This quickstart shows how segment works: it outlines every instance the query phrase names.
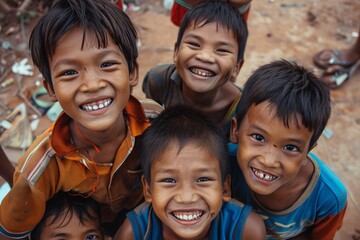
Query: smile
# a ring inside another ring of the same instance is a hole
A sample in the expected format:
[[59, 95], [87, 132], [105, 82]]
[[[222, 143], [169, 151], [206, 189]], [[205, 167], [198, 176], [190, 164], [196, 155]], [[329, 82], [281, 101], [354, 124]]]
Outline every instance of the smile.
[[194, 68], [190, 68], [190, 71], [195, 74], [203, 77], [211, 77], [215, 75], [213, 72], [204, 70], [199, 70]]
[[267, 173], [263, 172], [262, 171], [251, 167], [251, 169], [256, 177], [257, 177], [263, 180], [268, 181], [272, 181], [278, 178], [277, 176], [271, 175]]
[[176, 218], [183, 221], [191, 221], [199, 219], [204, 214], [203, 211], [195, 211], [193, 212], [173, 212], [172, 215]]
[[81, 105], [80, 108], [85, 111], [94, 111], [105, 108], [106, 107], [110, 105], [112, 101], [112, 99], [105, 99], [107, 100], [102, 100], [100, 101], [87, 104]]

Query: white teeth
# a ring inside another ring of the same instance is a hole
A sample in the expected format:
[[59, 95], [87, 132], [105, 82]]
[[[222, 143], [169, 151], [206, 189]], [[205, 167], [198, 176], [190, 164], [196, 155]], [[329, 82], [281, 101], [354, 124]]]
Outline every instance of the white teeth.
[[191, 72], [196, 74], [199, 75], [203, 76], [204, 77], [210, 77], [214, 76], [214, 74], [210, 72], [203, 72], [196, 69], [190, 69]]
[[82, 108], [83, 110], [88, 111], [94, 111], [100, 109], [101, 109], [108, 106], [111, 102], [110, 98], [109, 100], [104, 101], [104, 102], [97, 105], [83, 105]]
[[266, 180], [271, 181], [277, 178], [276, 176], [272, 176], [257, 170], [253, 168], [252, 169], [252, 170], [256, 176], [262, 179]]
[[175, 217], [181, 220], [190, 221], [195, 220], [200, 218], [202, 214], [200, 213], [196, 214], [192, 214], [188, 215], [182, 214], [174, 214]]

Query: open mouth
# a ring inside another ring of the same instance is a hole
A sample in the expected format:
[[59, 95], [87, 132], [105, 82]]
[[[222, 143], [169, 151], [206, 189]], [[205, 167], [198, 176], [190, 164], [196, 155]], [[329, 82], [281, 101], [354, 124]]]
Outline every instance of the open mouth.
[[257, 177], [263, 180], [268, 181], [269, 181], [269, 182], [274, 180], [278, 178], [278, 177], [262, 171], [254, 168], [252, 166], [251, 169], [256, 177]]
[[214, 72], [202, 69], [201, 70], [196, 68], [192, 68], [188, 69], [194, 74], [204, 77], [211, 77], [215, 76], [215, 73]]
[[105, 108], [111, 104], [113, 100], [109, 98], [99, 101], [90, 103], [81, 105], [80, 108], [85, 111], [94, 111]]
[[172, 214], [175, 218], [180, 220], [183, 221], [192, 221], [200, 219], [203, 216], [204, 212], [204, 211], [197, 210], [197, 211], [186, 212], [176, 211], [172, 212]]

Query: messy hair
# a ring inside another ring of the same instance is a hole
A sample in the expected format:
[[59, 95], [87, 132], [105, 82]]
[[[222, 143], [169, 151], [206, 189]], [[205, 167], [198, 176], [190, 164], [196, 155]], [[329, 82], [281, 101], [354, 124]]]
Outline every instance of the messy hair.
[[[255, 71], [250, 77], [245, 84], [242, 96], [237, 107], [237, 122], [239, 128], [242, 121], [249, 108], [253, 105], [257, 105], [268, 100], [273, 108], [275, 107], [277, 116], [283, 120], [285, 126], [289, 128], [289, 123], [293, 118], [297, 121], [301, 120], [301, 122], [297, 122], [298, 125], [302, 124], [306, 128], [314, 133], [310, 141], [310, 148], [313, 147], [320, 136], [326, 125], [330, 116], [331, 110], [331, 106], [330, 95], [328, 87], [323, 83], [310, 71], [296, 63], [283, 60], [278, 60], [262, 66]], [[297, 119], [298, 115], [302, 119]]]
[[[86, 225], [86, 221], [101, 222], [100, 213], [100, 206], [94, 199], [90, 198], [84, 198], [80, 196], [73, 196], [68, 193], [64, 192], [59, 192], [53, 197], [47, 201], [45, 213], [41, 221], [31, 233], [31, 239], [40, 239], [41, 232], [45, 226], [47, 219], [53, 216], [53, 218], [49, 225], [58, 224], [59, 228], [66, 226], [72, 218], [72, 217], [76, 216], [79, 220], [81, 224]], [[89, 211], [92, 210], [94, 214]], [[71, 216], [68, 218], [66, 217]], [[65, 220], [68, 219], [68, 221]]]
[[140, 158], [141, 163], [145, 179], [149, 184], [151, 181], [151, 166], [167, 148], [171, 144], [176, 143], [179, 147], [179, 152], [188, 143], [194, 144], [208, 151], [219, 160], [222, 182], [224, 182], [228, 174], [227, 143], [223, 130], [205, 117], [202, 113], [187, 106], [177, 105], [166, 109], [153, 121], [151, 126], [144, 132], [142, 140]]
[[[34, 63], [39, 69], [46, 81], [53, 87], [49, 65], [58, 42], [63, 36], [71, 30], [78, 27], [83, 29], [83, 33], [82, 48], [88, 31], [94, 31], [98, 44], [98, 48], [104, 48], [108, 46], [108, 41], [113, 41], [124, 55], [128, 64], [129, 72], [133, 72], [136, 67], [136, 60], [138, 56], [138, 52], [136, 44], [137, 40], [137, 33], [129, 17], [122, 11], [109, 1], [103, 0], [59, 0], [54, 2], [48, 12], [42, 16], [38, 23], [33, 30], [29, 41], [29, 45]], [[107, 39], [109, 34], [111, 39]]]
[[219, 28], [219, 26], [223, 27], [232, 32], [238, 44], [238, 48], [237, 61], [239, 62], [244, 59], [244, 54], [248, 33], [247, 25], [240, 13], [237, 9], [228, 3], [224, 1], [203, 1], [196, 5], [187, 12], [184, 16], [179, 28], [177, 40], [175, 46], [176, 51], [178, 49], [181, 43], [183, 36], [184, 32], [190, 27], [201, 27], [207, 24], [215, 22]]

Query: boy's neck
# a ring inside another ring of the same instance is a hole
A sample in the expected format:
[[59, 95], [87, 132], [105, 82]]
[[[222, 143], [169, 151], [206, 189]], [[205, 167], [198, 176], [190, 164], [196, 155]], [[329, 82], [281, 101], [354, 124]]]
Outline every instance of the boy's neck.
[[185, 105], [191, 106], [200, 111], [207, 116], [211, 120], [216, 123], [220, 123], [223, 118], [227, 112], [229, 108], [234, 101], [239, 95], [241, 91], [232, 83], [228, 82], [219, 88], [213, 90], [209, 92], [203, 93], [198, 93], [191, 90], [187, 88], [183, 85], [183, 98]]
[[289, 208], [302, 196], [304, 192], [307, 188], [311, 180], [314, 173], [315, 168], [311, 160], [307, 159], [307, 164], [301, 168], [295, 180], [291, 182], [291, 183], [287, 185], [282, 187], [273, 193], [269, 195], [260, 195], [254, 192], [254, 196], [259, 203], [265, 208], [272, 211], [283, 211]]
[[115, 158], [116, 153], [121, 144], [126, 137], [127, 133], [127, 125], [125, 120], [123, 118], [123, 123], [119, 122], [117, 126], [112, 127], [112, 128], [105, 131], [94, 131], [87, 129], [82, 128], [76, 122], [72, 121], [69, 125], [70, 130], [72, 139], [74, 145], [78, 147], [78, 151], [85, 156], [90, 159], [98, 163], [113, 163]]

